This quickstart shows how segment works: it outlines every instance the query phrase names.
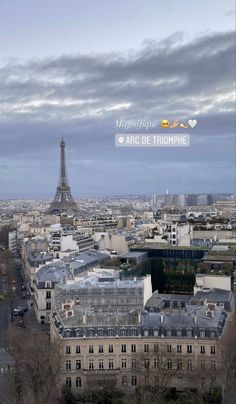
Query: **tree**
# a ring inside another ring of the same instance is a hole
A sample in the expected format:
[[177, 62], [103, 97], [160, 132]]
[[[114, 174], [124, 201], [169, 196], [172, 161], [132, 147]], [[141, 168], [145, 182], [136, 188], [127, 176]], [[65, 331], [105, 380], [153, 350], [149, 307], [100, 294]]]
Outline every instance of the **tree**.
[[15, 267], [12, 255], [10, 251], [9, 250], [5, 250], [0, 252], [0, 263], [1, 271], [5, 278], [6, 282], [6, 297], [8, 301], [10, 310], [10, 316], [12, 322], [14, 318], [14, 306], [17, 300], [15, 281]]
[[13, 228], [11, 226], [7, 225], [5, 226], [3, 226], [0, 231], [0, 245], [4, 246], [5, 250], [6, 249], [8, 248], [9, 240], [8, 238], [9, 232], [13, 230]]
[[124, 404], [126, 403], [125, 399], [125, 395], [124, 392], [117, 388], [112, 384], [111, 383], [104, 380], [102, 384], [100, 380], [99, 379], [99, 384], [95, 382], [93, 386], [84, 392], [81, 396], [78, 402], [82, 402], [92, 404]]
[[64, 385], [62, 389], [62, 398], [61, 396], [60, 404], [76, 404], [76, 400], [75, 397], [72, 392], [70, 387], [68, 385]]
[[12, 324], [9, 331], [9, 335], [10, 345], [15, 362], [15, 393], [17, 402], [24, 404], [53, 404], [58, 402], [58, 394], [55, 381], [55, 373], [53, 372], [52, 361], [54, 361], [54, 365], [56, 365], [56, 360], [59, 364], [59, 351], [56, 345], [51, 345], [48, 335], [40, 331], [33, 331], [29, 329], [22, 329]]

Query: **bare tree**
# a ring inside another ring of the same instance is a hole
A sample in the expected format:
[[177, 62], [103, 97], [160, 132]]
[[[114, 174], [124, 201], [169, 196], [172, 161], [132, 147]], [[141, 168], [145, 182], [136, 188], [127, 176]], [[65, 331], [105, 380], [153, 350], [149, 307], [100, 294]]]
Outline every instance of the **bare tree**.
[[221, 371], [221, 377], [224, 383], [223, 400], [224, 404], [236, 404], [236, 323], [235, 312], [233, 312], [229, 321], [228, 325], [222, 338], [219, 347], [219, 353], [220, 357], [219, 364]]
[[1, 271], [4, 276], [6, 283], [6, 298], [8, 302], [10, 310], [10, 316], [12, 322], [14, 318], [14, 305], [16, 304], [17, 298], [16, 289], [15, 270], [15, 266], [13, 258], [11, 253], [9, 250], [5, 250], [0, 252], [0, 257]]
[[[10, 345], [15, 361], [15, 394], [17, 403], [44, 404], [53, 404], [58, 402], [58, 394], [55, 381], [56, 379], [56, 375], [52, 368], [56, 368], [56, 361], [59, 361], [59, 351], [56, 345], [51, 345], [48, 335], [39, 331], [33, 332], [28, 329], [21, 329], [12, 324], [10, 328]], [[54, 367], [52, 365], [52, 359], [54, 362]]]

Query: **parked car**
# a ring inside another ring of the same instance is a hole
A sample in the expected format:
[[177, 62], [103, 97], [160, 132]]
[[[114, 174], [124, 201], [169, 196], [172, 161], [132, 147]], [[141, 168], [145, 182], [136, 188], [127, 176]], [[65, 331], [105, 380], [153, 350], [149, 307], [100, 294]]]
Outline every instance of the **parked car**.
[[14, 311], [14, 315], [17, 316], [22, 316], [24, 315], [24, 311], [25, 312], [28, 310], [27, 307], [26, 307], [19, 306], [15, 308]]
[[14, 309], [14, 316], [23, 316], [24, 314], [24, 309], [23, 311], [22, 307], [18, 307]]

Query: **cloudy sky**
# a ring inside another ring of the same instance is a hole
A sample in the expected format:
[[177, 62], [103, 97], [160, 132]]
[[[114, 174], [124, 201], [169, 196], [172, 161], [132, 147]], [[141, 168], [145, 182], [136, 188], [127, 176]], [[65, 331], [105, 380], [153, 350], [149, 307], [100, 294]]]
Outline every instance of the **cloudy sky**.
[[[59, 142], [62, 135], [66, 142], [68, 171], [72, 192], [76, 197], [139, 193], [164, 193], [167, 188], [170, 193], [205, 192], [233, 192], [235, 177], [234, 63], [235, 59], [235, 43], [234, 0], [181, 0], [122, 0], [115, 2], [108, 0], [43, 0], [39, 2], [35, 0], [0, 0], [0, 198], [47, 198], [53, 196], [57, 182], [59, 158]], [[160, 120], [164, 118], [175, 119], [197, 118], [198, 124], [191, 132], [191, 147], [185, 148], [115, 148], [116, 120]]]

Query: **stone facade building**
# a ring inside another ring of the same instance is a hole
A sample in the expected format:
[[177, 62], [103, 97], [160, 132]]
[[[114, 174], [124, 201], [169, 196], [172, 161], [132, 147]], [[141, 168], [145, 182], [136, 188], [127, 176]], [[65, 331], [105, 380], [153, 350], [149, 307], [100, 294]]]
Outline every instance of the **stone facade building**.
[[[124, 312], [117, 306], [116, 310], [112, 310], [105, 303], [103, 308], [83, 306], [77, 296], [72, 300], [61, 299], [60, 295], [55, 300], [55, 305], [51, 321], [51, 340], [60, 344], [61, 362], [58, 371], [58, 382], [61, 386], [66, 383], [76, 393], [108, 383], [130, 392], [138, 386], [162, 384], [180, 391], [187, 389], [200, 388], [206, 381], [218, 385], [223, 383], [222, 374], [222, 339], [226, 331], [228, 322], [231, 317], [234, 304], [232, 291], [224, 291], [223, 304], [221, 290], [214, 289], [214, 302], [210, 302], [212, 295], [206, 291], [204, 301], [196, 299], [192, 296], [179, 296], [172, 299], [170, 295], [160, 295], [156, 293], [149, 299], [144, 310], [139, 307]], [[91, 295], [94, 293], [91, 287]]]

